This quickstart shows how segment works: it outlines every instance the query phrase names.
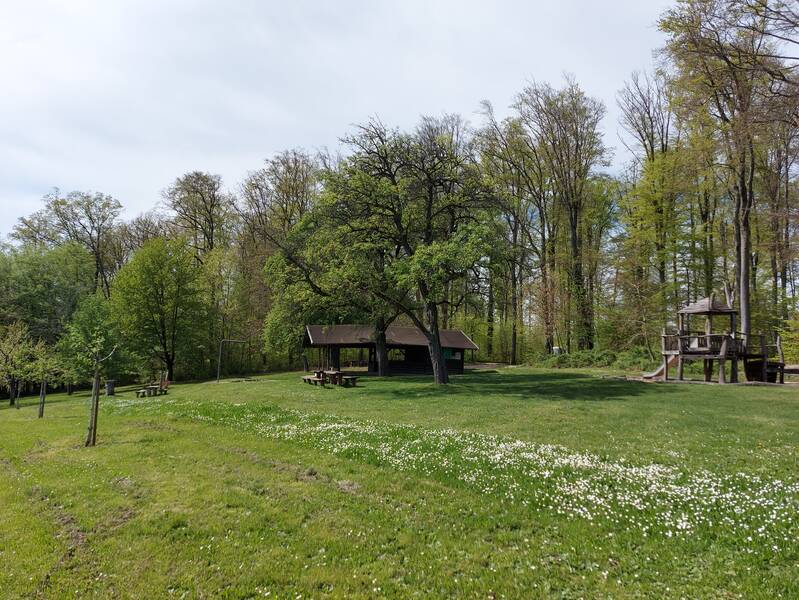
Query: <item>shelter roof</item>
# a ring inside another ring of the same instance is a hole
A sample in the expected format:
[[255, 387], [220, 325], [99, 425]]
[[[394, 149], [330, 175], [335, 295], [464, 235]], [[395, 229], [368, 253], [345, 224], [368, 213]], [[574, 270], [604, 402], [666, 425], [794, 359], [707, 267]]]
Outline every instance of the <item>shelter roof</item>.
[[710, 315], [723, 314], [737, 314], [738, 311], [731, 307], [724, 301], [717, 299], [714, 294], [695, 302], [687, 305], [679, 310], [680, 314]]
[[[348, 324], [339, 325], [307, 325], [306, 330], [307, 340], [310, 346], [368, 346], [374, 344], [374, 327], [370, 325]], [[386, 329], [386, 342], [388, 346], [427, 346], [427, 339], [417, 327], [392, 325]], [[457, 329], [441, 329], [440, 333], [442, 347], [447, 348], [466, 350], [478, 350], [478, 346], [462, 331]]]

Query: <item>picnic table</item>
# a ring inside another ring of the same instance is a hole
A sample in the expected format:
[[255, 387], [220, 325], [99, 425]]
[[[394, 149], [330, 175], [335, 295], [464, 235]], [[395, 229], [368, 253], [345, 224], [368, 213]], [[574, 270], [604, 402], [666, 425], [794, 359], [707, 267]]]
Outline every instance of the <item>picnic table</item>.
[[356, 383], [359, 376], [343, 375], [341, 378], [341, 384], [345, 387], [356, 387]]
[[324, 388], [325, 381], [323, 374], [321, 377], [318, 373], [313, 375], [307, 375], [302, 378], [304, 382], [308, 384], [319, 385], [321, 384]]
[[323, 374], [329, 382], [333, 385], [341, 385], [341, 378], [344, 374], [340, 371], [336, 370], [328, 370], [323, 372]]
[[168, 393], [169, 382], [166, 381], [159, 384], [149, 384], [145, 385], [140, 389], [136, 390], [136, 397], [149, 397], [161, 395], [164, 395]]
[[345, 387], [355, 387], [357, 382], [358, 376], [346, 375], [341, 371], [335, 370], [329, 370], [321, 371], [315, 371], [313, 375], [307, 375], [302, 377], [303, 382], [310, 384], [323, 386], [327, 383], [334, 385], [339, 385]]

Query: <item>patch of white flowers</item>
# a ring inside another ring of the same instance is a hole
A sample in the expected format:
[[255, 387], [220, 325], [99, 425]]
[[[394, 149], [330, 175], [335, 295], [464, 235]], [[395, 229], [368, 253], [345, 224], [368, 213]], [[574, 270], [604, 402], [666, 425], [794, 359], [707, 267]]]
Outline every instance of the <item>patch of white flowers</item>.
[[443, 480], [455, 480], [474, 490], [539, 510], [606, 523], [612, 528], [681, 538], [701, 531], [712, 535], [723, 533], [741, 540], [745, 550], [752, 552], [755, 546], [775, 551], [795, 545], [799, 507], [799, 482], [770, 479], [747, 473], [719, 474], [705, 470], [689, 471], [673, 466], [655, 464], [641, 465], [605, 459], [590, 453], [572, 451], [562, 446], [527, 442], [483, 434], [361, 420], [351, 420], [268, 407], [197, 404], [184, 401], [118, 401], [116, 407], [135, 406], [140, 410], [166, 411], [192, 419], [223, 424], [255, 432], [268, 438], [298, 443], [321, 450]]

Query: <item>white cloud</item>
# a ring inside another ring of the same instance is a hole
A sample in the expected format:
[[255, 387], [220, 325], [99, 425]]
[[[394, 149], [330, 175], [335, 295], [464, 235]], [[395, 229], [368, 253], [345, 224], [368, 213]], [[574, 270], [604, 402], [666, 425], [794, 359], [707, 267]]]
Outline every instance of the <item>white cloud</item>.
[[51, 188], [99, 190], [116, 196], [127, 208], [128, 217], [151, 207], [172, 179], [191, 168], [221, 173], [230, 188], [265, 157], [290, 147], [334, 147], [350, 125], [378, 114], [387, 123], [411, 128], [423, 113], [459, 112], [474, 121], [480, 100], [489, 98], [501, 112], [528, 80], [559, 82], [564, 71], [573, 73], [587, 92], [603, 99], [609, 108], [606, 143], [617, 146], [615, 93], [632, 70], [648, 68], [652, 52], [662, 41], [654, 24], [668, 0], [598, 3], [582, 0], [485, 2], [474, 0], [379, 2], [344, 0], [337, 2], [296, 1], [126, 0], [6, 2], [0, 22], [0, 77], [5, 87], [0, 99], [0, 233], [8, 233], [18, 217], [37, 209], [41, 196]]

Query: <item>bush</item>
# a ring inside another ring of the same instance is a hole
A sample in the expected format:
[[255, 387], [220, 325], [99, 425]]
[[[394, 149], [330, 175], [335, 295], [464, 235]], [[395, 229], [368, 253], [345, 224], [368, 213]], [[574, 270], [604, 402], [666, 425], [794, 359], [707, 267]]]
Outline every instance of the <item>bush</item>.
[[649, 371], [654, 369], [660, 362], [658, 356], [653, 360], [645, 347], [637, 347], [621, 352], [617, 355], [616, 360], [612, 366], [617, 369], [624, 370]]
[[616, 355], [612, 351], [595, 349], [593, 350], [587, 350], [577, 351], [569, 354], [551, 355], [541, 361], [541, 366], [553, 368], [577, 368], [598, 367], [603, 368], [610, 367], [616, 359]]
[[658, 358], [652, 361], [647, 350], [642, 347], [637, 347], [618, 353], [608, 350], [600, 349], [576, 351], [568, 354], [531, 356], [531, 364], [548, 368], [610, 368], [633, 371], [649, 371], [659, 364]]
[[785, 359], [787, 363], [792, 364], [799, 362], [799, 315], [796, 315], [794, 318], [788, 321], [780, 332]]

